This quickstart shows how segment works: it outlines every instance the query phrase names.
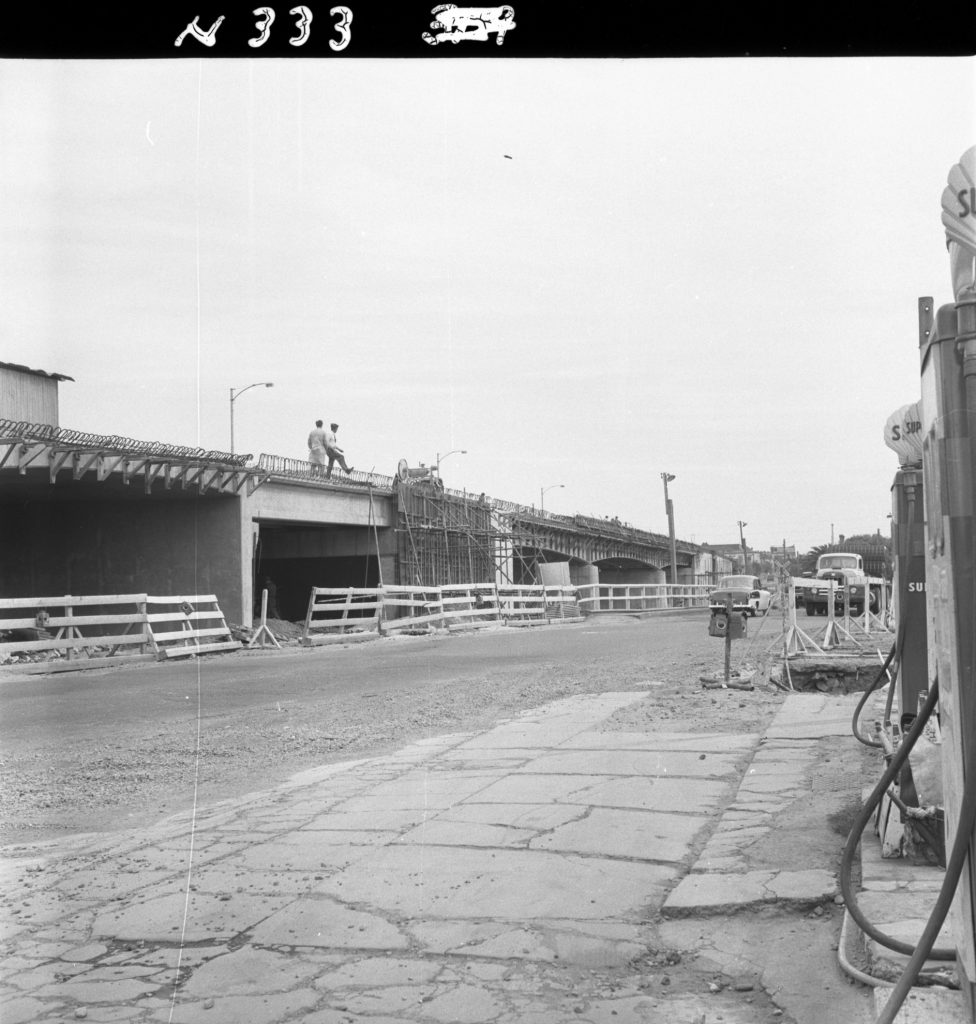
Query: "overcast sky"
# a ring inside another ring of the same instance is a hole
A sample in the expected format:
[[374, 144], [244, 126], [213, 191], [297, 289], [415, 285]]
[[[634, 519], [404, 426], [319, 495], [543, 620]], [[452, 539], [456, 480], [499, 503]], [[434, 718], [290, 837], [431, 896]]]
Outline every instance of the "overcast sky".
[[700, 543], [736, 543], [740, 519], [751, 547], [794, 543], [804, 551], [841, 534], [888, 531], [896, 455], [883, 444], [883, 423], [896, 408], [918, 399], [917, 297], [952, 302], [940, 200], [948, 170], [976, 140], [976, 64], [970, 59], [451, 60], [324, 60], [0, 61], [0, 359], [74, 377], [60, 386], [62, 427], [215, 449], [229, 449], [229, 389], [269, 380], [235, 401], [235, 450], [303, 458], [314, 419], [335, 420], [351, 466], [391, 475], [402, 457], [415, 466], [460, 448], [441, 466], [446, 485], [532, 505], [559, 512], [618, 517], [643, 528], [667, 533], [661, 472], [671, 472], [677, 536]]

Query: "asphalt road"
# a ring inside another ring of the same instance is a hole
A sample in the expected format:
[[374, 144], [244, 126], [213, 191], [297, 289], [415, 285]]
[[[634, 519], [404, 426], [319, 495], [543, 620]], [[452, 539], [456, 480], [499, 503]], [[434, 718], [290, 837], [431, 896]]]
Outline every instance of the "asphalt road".
[[235, 718], [242, 712], [365, 695], [386, 694], [454, 680], [461, 683], [473, 673], [531, 672], [543, 666], [560, 672], [611, 659], [630, 659], [668, 647], [676, 636], [692, 637], [707, 630], [707, 610], [697, 609], [644, 620], [614, 616], [565, 627], [509, 629], [424, 637], [400, 637], [346, 646], [238, 652], [163, 663], [142, 663], [113, 669], [0, 679], [0, 744], [4, 757], [15, 758], [55, 739], [64, 746], [148, 727], [162, 729], [196, 715], [198, 696], [202, 720]]

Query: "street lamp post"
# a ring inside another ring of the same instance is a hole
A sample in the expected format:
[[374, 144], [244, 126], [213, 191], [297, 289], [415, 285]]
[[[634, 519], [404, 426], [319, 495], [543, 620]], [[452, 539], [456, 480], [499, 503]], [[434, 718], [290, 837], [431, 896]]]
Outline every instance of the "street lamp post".
[[230, 388], [230, 453], [234, 455], [234, 401], [244, 393], [254, 387], [263, 386], [269, 388], [274, 386], [272, 382], [257, 382], [240, 389]]
[[451, 454], [467, 454], [466, 450], [455, 449], [448, 452], [442, 456], [438, 452], [436, 455], [436, 461], [435, 468], [437, 477], [440, 477], [440, 466], [441, 462], [447, 459]]
[[747, 552], [746, 541], [743, 534], [743, 528], [749, 524], [741, 520], [737, 522], [740, 532], [740, 543], [743, 559], [743, 572], [747, 573]]
[[544, 487], [540, 489], [540, 512], [544, 512], [544, 496], [546, 492], [553, 489], [566, 487], [562, 484], [556, 484]]
[[676, 479], [673, 474], [662, 472], [661, 477], [663, 481], [666, 511], [668, 521], [671, 565], [671, 585], [677, 585], [677, 562], [673, 507], [672, 501], [668, 495], [668, 482]]

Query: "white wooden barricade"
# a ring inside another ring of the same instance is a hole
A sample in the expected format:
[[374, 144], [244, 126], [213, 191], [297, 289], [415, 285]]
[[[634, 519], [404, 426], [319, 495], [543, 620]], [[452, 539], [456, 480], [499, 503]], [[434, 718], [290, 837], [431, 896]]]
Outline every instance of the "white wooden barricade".
[[806, 592], [814, 586], [817, 581], [811, 577], [790, 577], [794, 589], [795, 595], [794, 601], [798, 599], [801, 605], [805, 605], [805, 598]]
[[443, 617], [443, 602], [440, 587], [398, 586], [390, 585], [378, 589], [382, 602], [382, 612], [380, 620], [380, 632], [385, 635], [407, 632], [429, 632], [442, 623]]
[[482, 628], [498, 622], [500, 617], [499, 595], [493, 583], [441, 587], [441, 602], [443, 622], [447, 627]]
[[579, 590], [576, 586], [555, 585], [544, 587], [546, 617], [548, 621], [582, 621], [583, 616], [579, 601]]
[[337, 636], [357, 635], [361, 639], [367, 638], [363, 634], [378, 635], [379, 624], [383, 601], [378, 588], [312, 588], [301, 643], [305, 646], [334, 642]]
[[146, 597], [147, 610], [146, 615], [160, 660], [220, 651], [228, 651], [241, 648], [243, 644], [233, 639], [215, 595], [151, 596]]
[[579, 604], [585, 614], [601, 612], [621, 612], [628, 613], [675, 608], [707, 607], [709, 594], [713, 588], [704, 584], [588, 584], [579, 587]]
[[389, 635], [406, 632], [427, 632], [435, 629], [478, 628], [501, 622], [513, 625], [544, 623], [555, 620], [576, 621], [581, 620], [576, 587], [531, 585], [496, 587], [492, 582], [431, 587], [385, 586], [374, 588], [312, 588], [302, 641], [305, 646], [330, 642], [358, 633]]
[[571, 586], [512, 585], [498, 587], [499, 616], [508, 625], [517, 626], [543, 624], [554, 620], [573, 621], [582, 618], [579, 608], [579, 588]]
[[146, 594], [39, 597], [0, 599], [0, 662], [7, 662], [8, 657], [35, 653], [47, 655], [40, 662], [18, 661], [14, 663], [19, 671], [47, 673], [135, 661], [155, 659], [156, 645], [146, 617]]
[[232, 637], [215, 595], [159, 596], [133, 595], [97, 595], [0, 599], [0, 661], [7, 661], [5, 656], [43, 652], [49, 655], [38, 662], [19, 661], [14, 663], [19, 671], [47, 673], [144, 660], [162, 659], [238, 649], [243, 645]]
[[506, 625], [528, 625], [546, 621], [546, 613], [545, 588], [541, 585], [505, 585], [498, 587], [498, 609], [500, 617]]

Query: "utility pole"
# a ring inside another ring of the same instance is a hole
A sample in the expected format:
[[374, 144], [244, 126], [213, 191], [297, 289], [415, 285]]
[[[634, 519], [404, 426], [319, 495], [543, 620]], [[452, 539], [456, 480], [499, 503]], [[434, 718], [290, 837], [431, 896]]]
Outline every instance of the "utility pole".
[[743, 534], [743, 528], [749, 524], [740, 520], [738, 524], [740, 532], [740, 542], [743, 558], [743, 573], [747, 573], [747, 552], [746, 541]]
[[668, 482], [676, 479], [673, 474], [662, 472], [661, 477], [663, 481], [666, 511], [668, 522], [670, 546], [671, 570], [671, 585], [677, 585], [677, 563], [673, 505], [668, 495]]

